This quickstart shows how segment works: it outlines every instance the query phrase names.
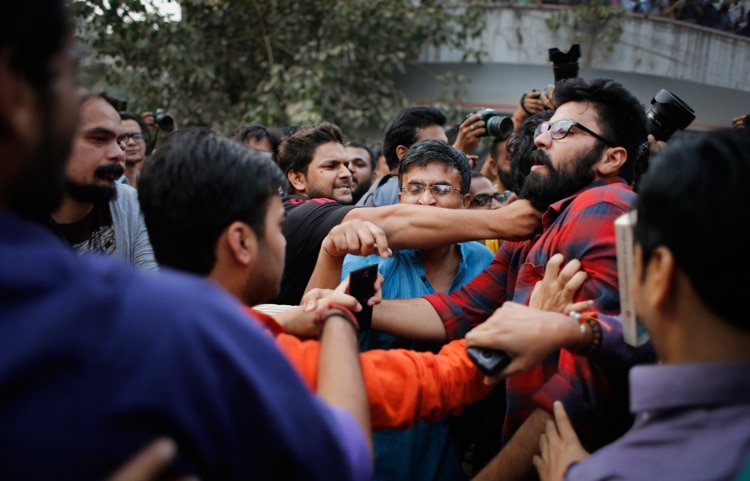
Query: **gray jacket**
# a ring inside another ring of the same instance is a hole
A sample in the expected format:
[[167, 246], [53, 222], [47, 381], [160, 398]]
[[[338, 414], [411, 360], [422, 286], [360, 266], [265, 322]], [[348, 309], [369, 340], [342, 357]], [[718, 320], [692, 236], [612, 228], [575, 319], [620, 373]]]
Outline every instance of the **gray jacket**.
[[138, 201], [137, 190], [126, 184], [115, 183], [117, 190], [117, 198], [110, 202], [110, 210], [112, 217], [115, 236], [115, 256], [127, 260], [138, 268], [146, 270], [158, 270], [158, 265], [155, 259]]

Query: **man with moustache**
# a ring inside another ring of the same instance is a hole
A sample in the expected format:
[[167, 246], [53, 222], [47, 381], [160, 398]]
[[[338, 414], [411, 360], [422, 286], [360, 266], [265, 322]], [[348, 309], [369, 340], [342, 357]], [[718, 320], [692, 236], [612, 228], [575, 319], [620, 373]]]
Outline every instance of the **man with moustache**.
[[96, 252], [123, 258], [137, 267], [154, 271], [157, 266], [138, 202], [136, 189], [116, 181], [123, 175], [125, 155], [122, 148], [132, 142], [123, 135], [123, 127], [114, 99], [105, 94], [84, 96], [81, 106], [81, 121], [73, 142], [73, 146], [65, 172], [66, 192], [60, 205], [51, 215], [55, 228], [68, 243], [78, 252]]
[[502, 209], [490, 212], [450, 209], [442, 209], [438, 212], [430, 206], [396, 204], [377, 207], [358, 207], [351, 204], [354, 184], [342, 133], [338, 126], [326, 122], [301, 129], [281, 143], [278, 159], [279, 166], [286, 175], [289, 182], [289, 194], [283, 198], [287, 216], [283, 229], [287, 240], [286, 259], [280, 293], [272, 303], [299, 305], [313, 271], [322, 242], [332, 228], [345, 221], [356, 220], [370, 221], [384, 231], [393, 249], [411, 248], [421, 249], [486, 238], [523, 239], [530, 237], [539, 227], [539, 212], [526, 200], [511, 203]]
[[[614, 220], [629, 209], [636, 196], [630, 186], [634, 177], [638, 148], [647, 138], [645, 113], [639, 101], [619, 83], [605, 79], [585, 80], [577, 78], [558, 82], [555, 89], [555, 111], [550, 120], [540, 123], [536, 129], [531, 171], [518, 193], [543, 212], [543, 233], [529, 241], [503, 242], [492, 264], [465, 286], [449, 295], [438, 293], [407, 300], [385, 300], [373, 309], [373, 328], [400, 336], [426, 340], [443, 340], [463, 337], [469, 329], [481, 323], [507, 300], [527, 304], [534, 285], [543, 278], [545, 264], [555, 253], [562, 253], [565, 259], [579, 259], [588, 276], [576, 300], [593, 299], [593, 309], [606, 314], [619, 313], [619, 301]], [[551, 416], [553, 401], [562, 400], [587, 448], [594, 449], [621, 435], [632, 421], [627, 410], [626, 378], [607, 377], [585, 358], [563, 350], [548, 358], [543, 364], [507, 379], [507, 407], [503, 433], [503, 446], [499, 453], [475, 479], [530, 479], [535, 475], [531, 457], [538, 452], [538, 440]]]

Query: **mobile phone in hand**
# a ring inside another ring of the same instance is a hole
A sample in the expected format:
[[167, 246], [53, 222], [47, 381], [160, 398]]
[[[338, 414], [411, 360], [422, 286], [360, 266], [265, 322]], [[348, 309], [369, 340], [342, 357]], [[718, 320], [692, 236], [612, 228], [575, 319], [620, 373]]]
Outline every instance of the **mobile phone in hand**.
[[372, 307], [367, 305], [367, 301], [375, 294], [375, 289], [374, 284], [378, 276], [377, 264], [375, 263], [365, 267], [351, 271], [349, 277], [349, 285], [348, 294], [355, 298], [363, 307], [362, 311], [354, 313], [358, 321], [360, 330], [369, 329], [371, 325]]
[[486, 375], [493, 375], [501, 371], [511, 362], [511, 358], [503, 351], [494, 349], [477, 347], [468, 347], [467, 352], [469, 357], [480, 370]]

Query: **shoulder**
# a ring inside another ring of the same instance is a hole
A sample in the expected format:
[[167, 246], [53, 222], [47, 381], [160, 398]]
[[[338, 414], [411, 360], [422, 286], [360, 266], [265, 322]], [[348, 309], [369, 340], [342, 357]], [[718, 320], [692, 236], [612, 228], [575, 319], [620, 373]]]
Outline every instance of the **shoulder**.
[[137, 190], [131, 186], [126, 184], [115, 183], [115, 187], [117, 191], [117, 197], [110, 202], [110, 207], [113, 212], [121, 212], [125, 213], [136, 212], [140, 212], [140, 206], [139, 204]]
[[468, 242], [463, 242], [458, 244], [462, 255], [466, 260], [475, 259], [485, 261], [488, 263], [494, 258], [493, 252], [484, 244], [478, 241], [470, 241]]

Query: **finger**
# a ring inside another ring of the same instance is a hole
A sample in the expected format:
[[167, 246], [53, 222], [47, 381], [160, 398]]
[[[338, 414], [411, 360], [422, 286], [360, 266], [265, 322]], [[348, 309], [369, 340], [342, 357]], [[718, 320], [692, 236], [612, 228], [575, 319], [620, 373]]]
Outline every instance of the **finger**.
[[371, 224], [371, 233], [374, 239], [374, 241], [377, 247], [378, 254], [380, 257], [387, 258], [392, 256], [392, 251], [389, 247], [387, 237], [384, 231], [380, 228], [374, 224]]
[[574, 440], [577, 442], [578, 438], [566, 412], [563, 405], [560, 401], [554, 401], [553, 408], [556, 426], [562, 440], [566, 442]]
[[567, 283], [576, 273], [580, 272], [581, 268], [581, 262], [577, 259], [571, 259], [560, 271], [558, 277], [561, 283]]
[[543, 459], [549, 459], [549, 455], [550, 449], [548, 439], [545, 433], [542, 433], [539, 438], [539, 448], [540, 454]]
[[593, 304], [593, 300], [584, 300], [586, 301], [575, 302], [577, 303], [568, 304], [565, 309], [565, 313], [576, 312], [580, 313], [590, 309]]
[[555, 279], [559, 276], [560, 269], [564, 261], [564, 256], [560, 253], [556, 253], [549, 259], [546, 265], [545, 270], [544, 279], [548, 278]]
[[135, 457], [113, 475], [108, 481], [140, 481], [152, 479], [172, 460], [176, 453], [176, 445], [171, 439], [165, 438], [160, 438], [150, 444]]

